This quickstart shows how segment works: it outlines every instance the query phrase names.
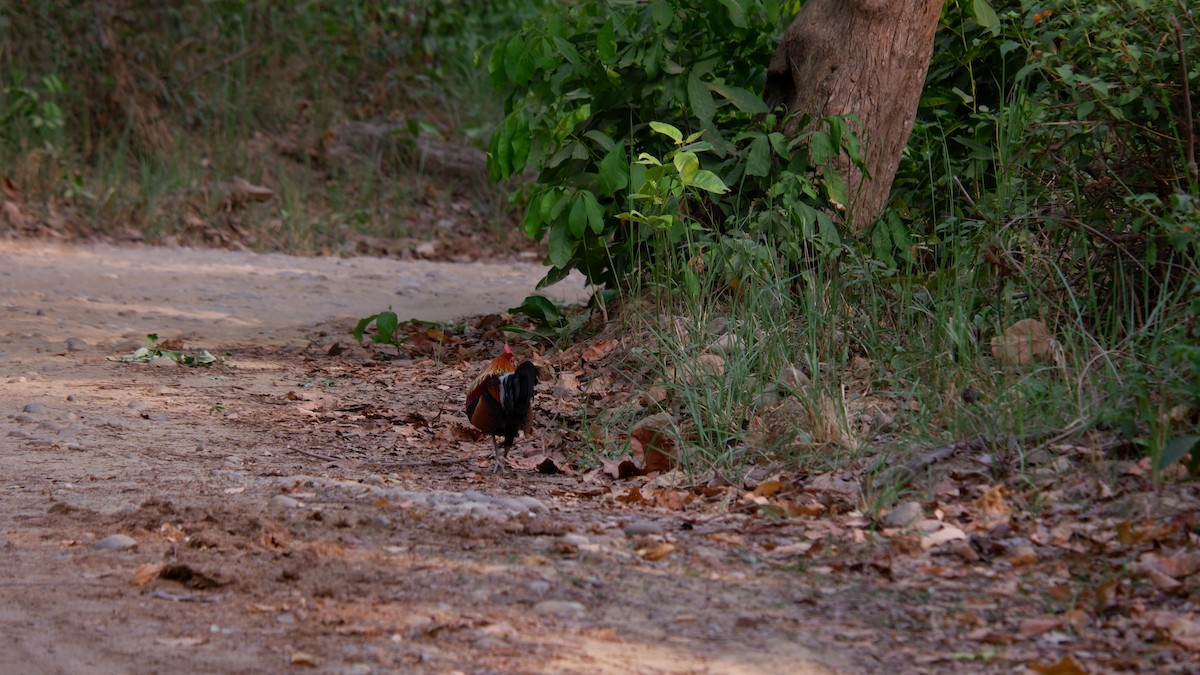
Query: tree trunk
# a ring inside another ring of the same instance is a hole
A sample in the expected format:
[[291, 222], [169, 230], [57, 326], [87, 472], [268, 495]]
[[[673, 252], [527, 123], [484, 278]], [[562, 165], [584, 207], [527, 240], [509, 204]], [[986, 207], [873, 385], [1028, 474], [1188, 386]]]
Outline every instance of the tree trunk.
[[[852, 115], [858, 119], [851, 124], [860, 139], [867, 176], [844, 160], [838, 166], [846, 184], [848, 199], [845, 221], [854, 232], [873, 224], [887, 203], [900, 156], [910, 134], [930, 60], [943, 0], [808, 0], [791, 25], [770, 64], [764, 98], [769, 105], [784, 105], [789, 111], [815, 115]], [[798, 132], [793, 121], [789, 134]]]

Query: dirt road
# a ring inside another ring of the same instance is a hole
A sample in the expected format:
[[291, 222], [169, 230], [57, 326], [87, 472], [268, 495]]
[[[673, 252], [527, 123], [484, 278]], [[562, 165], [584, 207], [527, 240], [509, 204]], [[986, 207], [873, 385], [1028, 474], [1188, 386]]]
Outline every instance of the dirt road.
[[[613, 502], [573, 477], [516, 472], [498, 478], [487, 471], [490, 446], [463, 433], [460, 394], [473, 372], [434, 362], [374, 360], [345, 335], [356, 319], [392, 306], [400, 316], [442, 321], [511, 308], [531, 289], [541, 270], [531, 265], [459, 265], [362, 259], [328, 259], [158, 248], [70, 247], [0, 241], [0, 626], [0, 672], [276, 672], [294, 669], [328, 672], [822, 673], [872, 670], [869, 657], [827, 647], [842, 629], [816, 610], [821, 592], [795, 572], [765, 567], [714, 541], [740, 527], [733, 516], [696, 519]], [[230, 358], [224, 364], [198, 368], [108, 360], [135, 349], [151, 331]], [[645, 555], [665, 543], [677, 554]], [[331, 356], [328, 347], [337, 340], [347, 351]], [[556, 293], [578, 298], [576, 285]]]

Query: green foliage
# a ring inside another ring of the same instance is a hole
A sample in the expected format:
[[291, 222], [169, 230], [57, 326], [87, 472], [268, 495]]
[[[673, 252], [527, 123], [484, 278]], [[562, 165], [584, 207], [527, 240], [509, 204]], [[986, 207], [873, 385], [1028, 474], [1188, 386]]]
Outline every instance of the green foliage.
[[375, 330], [371, 337], [372, 343], [381, 344], [399, 345], [407, 340], [407, 336], [397, 333], [400, 323], [397, 314], [389, 308], [388, 310], [360, 319], [351, 332], [352, 336], [359, 342], [363, 341], [364, 335], [369, 326], [374, 322]]
[[36, 87], [26, 83], [23, 73], [13, 72], [10, 83], [3, 87], [3, 96], [0, 100], [0, 138], [7, 143], [37, 146], [49, 145], [54, 146], [60, 144], [64, 123], [63, 114], [59, 101], [64, 93], [64, 84], [56, 75], [45, 75]]
[[1114, 0], [1083, 5], [1070, 2], [1006, 2], [996, 6], [995, 21], [979, 2], [947, 2], [915, 128], [893, 189], [893, 210], [871, 230], [870, 251], [878, 274], [895, 280], [897, 302], [906, 289], [936, 296], [946, 287], [959, 289], [951, 318], [957, 326], [994, 333], [1019, 318], [1048, 319], [1079, 355], [1091, 354], [1081, 380], [1100, 376], [1097, 389], [1077, 392], [1085, 417], [1123, 428], [1154, 457], [1178, 459], [1180, 444], [1169, 441], [1187, 433], [1187, 424], [1163, 423], [1172, 404], [1193, 400], [1200, 369], [1190, 346], [1197, 343], [1194, 280], [1200, 276], [1200, 197], [1189, 148], [1196, 121], [1185, 119], [1185, 76], [1193, 99], [1200, 90], [1200, 33], [1174, 3]]
[[[506, 93], [506, 118], [490, 141], [488, 170], [499, 180], [533, 169], [538, 179], [525, 193], [524, 231], [536, 240], [548, 236], [547, 284], [562, 278], [571, 269], [579, 269], [591, 283], [613, 288], [628, 284], [631, 274], [660, 264], [662, 255], [716, 255], [727, 233], [735, 231], [754, 240], [798, 231], [805, 242], [819, 231], [827, 242], [840, 239], [823, 208], [846, 201], [837, 174], [822, 167], [842, 151], [856, 159], [857, 147], [840, 119], [812, 126], [820, 129], [800, 139], [810, 151], [797, 153], [797, 140], [785, 138], [757, 93], [763, 89], [766, 65], [795, 6], [757, 0], [660, 0], [613, 3], [588, 0], [554, 9], [493, 47], [487, 66], [494, 80]], [[771, 205], [745, 230], [737, 222], [758, 202]]]
[[[234, 231], [240, 244], [305, 252], [347, 250], [356, 235], [391, 237], [408, 233], [415, 194], [425, 194], [425, 167], [418, 161], [396, 161], [391, 152], [365, 153], [340, 132], [352, 123], [400, 128], [408, 120], [413, 131], [437, 140], [479, 145], [499, 116], [500, 101], [474, 54], [486, 41], [516, 28], [548, 0], [400, 0], [383, 4], [369, 0], [334, 0], [310, 3], [232, 2], [159, 3], [146, 0], [79, 2], [0, 2], [0, 162], [34, 215], [52, 209], [74, 231], [139, 228], [152, 241], [174, 236], [190, 243], [229, 244], [212, 231]], [[236, 177], [276, 190], [281, 203], [255, 204], [233, 216], [221, 205], [222, 183]], [[484, 216], [505, 215], [502, 191], [484, 186], [473, 176], [447, 188], [478, 203]], [[413, 156], [412, 147], [388, 139], [388, 148]]]

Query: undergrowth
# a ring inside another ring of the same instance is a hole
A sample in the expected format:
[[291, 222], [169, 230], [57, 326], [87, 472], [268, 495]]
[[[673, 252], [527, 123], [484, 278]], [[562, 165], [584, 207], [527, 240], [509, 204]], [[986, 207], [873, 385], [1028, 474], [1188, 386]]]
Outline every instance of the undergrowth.
[[[853, 466], [879, 470], [878, 495], [896, 495], [902, 472], [882, 471], [939, 445], [970, 438], [986, 448], [998, 478], [1019, 476], [1051, 442], [1088, 443], [1164, 470], [1196, 428], [1200, 192], [1195, 167], [1196, 114], [1187, 99], [1200, 89], [1200, 31], [1185, 5], [1119, 0], [1084, 6], [1067, 2], [947, 2], [918, 118], [894, 186], [891, 209], [860, 237], [845, 233], [829, 217], [844, 200], [826, 162], [839, 153], [854, 160], [858, 147], [839, 119], [809, 121], [804, 138], [782, 139], [760, 99], [762, 64], [790, 14], [771, 3], [700, 3], [732, 28], [713, 31], [673, 0], [615, 5], [585, 1], [555, 11], [492, 49], [490, 71], [507, 90], [507, 120], [492, 139], [491, 167], [498, 177], [533, 167], [539, 178], [524, 194], [526, 233], [549, 241], [550, 282], [574, 268], [618, 296], [633, 356], [644, 364], [644, 394], [636, 404], [586, 413], [592, 428], [609, 426], [596, 453], [612, 456], [628, 449], [622, 430], [652, 413], [669, 413], [681, 463], [689, 471], [737, 472], [772, 461], [816, 472]], [[1045, 333], [1037, 354], [1020, 359], [1003, 345], [1032, 341], [1005, 331], [1034, 324]], [[793, 368], [811, 381], [796, 387]]]
[[[512, 217], [501, 190], [480, 180], [483, 162], [467, 151], [481, 146], [500, 115], [500, 104], [475, 61], [475, 51], [494, 35], [513, 29], [543, 3], [533, 0], [374, 3], [357, 0], [311, 3], [232, 2], [167, 4], [137, 0], [57, 1], [0, 4], [0, 156], [6, 196], [24, 212], [21, 223], [3, 223], [39, 236], [109, 234], [122, 238], [247, 246], [304, 253], [389, 250], [389, 239], [430, 236], [437, 219], [461, 229], [483, 229]], [[234, 179], [269, 191], [248, 199]], [[450, 152], [449, 167], [436, 164], [442, 152]]]

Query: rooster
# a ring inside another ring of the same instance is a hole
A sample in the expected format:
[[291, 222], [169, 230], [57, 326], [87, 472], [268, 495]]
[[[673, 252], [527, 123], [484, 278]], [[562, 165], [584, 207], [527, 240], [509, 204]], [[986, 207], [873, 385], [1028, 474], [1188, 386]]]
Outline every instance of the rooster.
[[[471, 385], [466, 398], [466, 414], [472, 425], [492, 437], [493, 447], [496, 459], [496, 473], [502, 473], [505, 469], [507, 454], [520, 430], [528, 435], [532, 429], [531, 403], [539, 374], [535, 366], [528, 360], [514, 366], [514, 355], [509, 345], [505, 344], [504, 353], [492, 361], [476, 378]], [[496, 436], [504, 436], [503, 446], [497, 444]]]

